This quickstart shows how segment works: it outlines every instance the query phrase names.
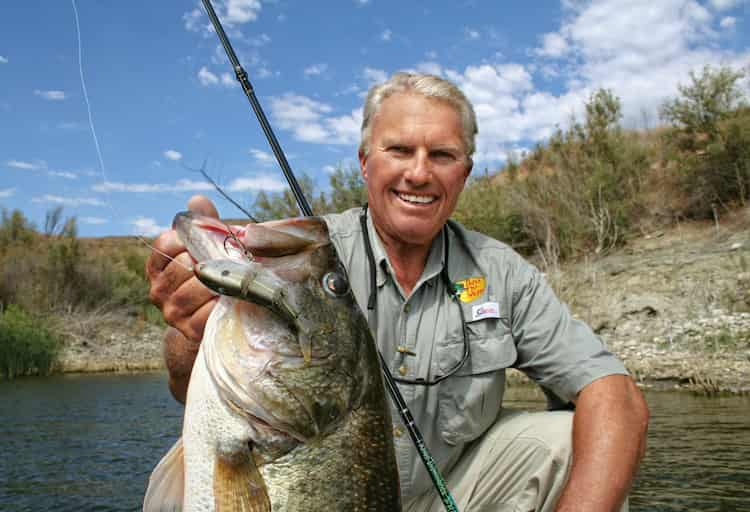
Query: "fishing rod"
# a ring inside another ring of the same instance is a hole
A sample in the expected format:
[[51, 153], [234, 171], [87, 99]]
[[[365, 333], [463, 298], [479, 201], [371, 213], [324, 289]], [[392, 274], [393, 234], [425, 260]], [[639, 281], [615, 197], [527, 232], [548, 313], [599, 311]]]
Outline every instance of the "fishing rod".
[[[282, 149], [278, 142], [261, 106], [249, 81], [247, 73], [241, 65], [221, 24], [213, 8], [211, 0], [202, 0], [204, 7], [229, 59], [238, 80], [255, 113], [257, 118], [295, 197], [298, 205], [304, 216], [313, 216], [312, 210], [290, 167]], [[424, 465], [436, 489], [447, 512], [459, 512], [458, 508], [436, 463], [430, 453], [407, 405], [394, 379], [382, 354], [378, 348], [381, 369], [390, 395], [396, 405], [401, 418]]]

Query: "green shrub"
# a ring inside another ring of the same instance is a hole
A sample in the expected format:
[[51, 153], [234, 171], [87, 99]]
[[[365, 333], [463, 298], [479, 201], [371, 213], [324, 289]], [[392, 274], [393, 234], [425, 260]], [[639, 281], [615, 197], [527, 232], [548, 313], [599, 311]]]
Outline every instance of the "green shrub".
[[637, 134], [627, 133], [620, 128], [621, 108], [620, 101], [611, 91], [600, 89], [591, 95], [586, 105], [586, 118], [582, 124], [574, 122], [566, 131], [558, 130], [545, 146], [538, 145], [520, 164], [509, 163], [501, 179], [476, 180], [469, 184], [456, 214], [466, 217], [465, 223], [509, 243], [524, 253], [536, 253], [542, 260], [543, 265], [556, 265], [560, 260], [588, 252], [603, 253], [621, 244], [625, 235], [638, 220], [641, 204], [640, 194], [649, 165], [648, 147]]
[[30, 374], [47, 374], [51, 370], [60, 346], [60, 340], [51, 333], [46, 323], [40, 318], [33, 317], [17, 306], [9, 305], [0, 315], [0, 377], [11, 379], [15, 377]]
[[750, 199], [750, 111], [745, 94], [740, 87], [740, 82], [746, 73], [724, 67], [716, 69], [706, 66], [700, 74], [691, 73], [691, 84], [679, 87], [681, 96], [662, 105], [662, 117], [672, 123], [673, 128], [665, 134], [664, 143], [669, 150], [667, 159], [674, 171], [676, 185], [685, 198], [678, 215], [691, 218], [708, 218], [717, 216], [719, 211], [729, 209], [735, 203], [745, 205]]

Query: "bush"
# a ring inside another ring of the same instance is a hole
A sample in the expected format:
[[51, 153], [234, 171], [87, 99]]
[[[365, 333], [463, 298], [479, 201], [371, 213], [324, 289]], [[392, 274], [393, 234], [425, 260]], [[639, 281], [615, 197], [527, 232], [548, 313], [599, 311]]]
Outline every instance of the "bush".
[[676, 185], [686, 198], [678, 215], [693, 218], [708, 218], [718, 215], [719, 209], [729, 209], [733, 203], [746, 204], [750, 198], [750, 110], [747, 106], [746, 97], [739, 84], [745, 73], [727, 68], [714, 69], [706, 66], [699, 75], [691, 73], [691, 81], [689, 85], [679, 87], [681, 97], [667, 102], [662, 106], [662, 116], [673, 124], [673, 128], [665, 136], [665, 145], [670, 151], [667, 159], [674, 171]]
[[[304, 174], [299, 181], [300, 187], [308, 200], [312, 199], [310, 206], [316, 215], [339, 212], [353, 207], [362, 206], [367, 200], [367, 191], [358, 168], [353, 166], [346, 169], [340, 166], [329, 176], [330, 193], [316, 192], [315, 187], [310, 177]], [[252, 215], [260, 222], [277, 219], [301, 216], [296, 200], [289, 189], [282, 193], [278, 194], [259, 193], [251, 210]]]
[[0, 316], [0, 377], [11, 379], [15, 377], [30, 374], [47, 374], [51, 370], [60, 346], [60, 342], [58, 338], [51, 334], [47, 325], [42, 319], [31, 316], [15, 305], [9, 305]]
[[511, 162], [498, 178], [473, 181], [468, 187], [457, 213], [467, 216], [466, 224], [507, 242], [524, 253], [536, 252], [545, 266], [555, 266], [559, 260], [588, 252], [603, 253], [623, 243], [625, 234], [638, 219], [640, 208], [640, 193], [648, 167], [648, 147], [637, 135], [623, 132], [618, 123], [621, 116], [620, 100], [610, 91], [601, 89], [591, 95], [586, 105], [586, 118], [582, 124], [574, 122], [568, 130], [557, 130], [545, 147], [539, 146], [519, 164]]

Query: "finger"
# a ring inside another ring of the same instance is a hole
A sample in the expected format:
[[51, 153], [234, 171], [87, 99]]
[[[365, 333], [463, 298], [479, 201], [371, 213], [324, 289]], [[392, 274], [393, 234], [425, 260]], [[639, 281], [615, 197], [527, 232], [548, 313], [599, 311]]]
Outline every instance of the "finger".
[[193, 195], [188, 202], [188, 209], [192, 212], [219, 219], [218, 211], [213, 203], [208, 197], [201, 195]]
[[204, 304], [216, 296], [216, 293], [209, 289], [199, 281], [196, 277], [192, 277], [181, 284], [177, 290], [172, 293], [167, 307], [178, 310], [178, 316], [185, 317], [191, 316]]
[[207, 321], [210, 314], [219, 299], [214, 296], [211, 300], [205, 303], [186, 320], [184, 327], [187, 337], [192, 340], [198, 341], [202, 339]]
[[197, 280], [192, 269], [193, 263], [192, 259], [187, 252], [182, 252], [169, 262], [165, 268], [160, 271], [153, 271], [147, 268], [148, 276], [150, 280], [149, 298], [151, 302], [161, 309], [169, 301], [172, 294], [176, 292], [185, 282], [192, 279]]
[[146, 270], [147, 276], [151, 279], [164, 270], [171, 261], [181, 253], [185, 253], [186, 249], [175, 230], [169, 230], [162, 233], [154, 242], [152, 246], [152, 251], [146, 262]]
[[203, 304], [189, 316], [182, 316], [175, 321], [172, 325], [177, 329], [188, 339], [197, 344], [201, 342], [204, 332], [206, 323], [211, 312], [216, 304], [218, 297], [213, 297], [208, 301]]

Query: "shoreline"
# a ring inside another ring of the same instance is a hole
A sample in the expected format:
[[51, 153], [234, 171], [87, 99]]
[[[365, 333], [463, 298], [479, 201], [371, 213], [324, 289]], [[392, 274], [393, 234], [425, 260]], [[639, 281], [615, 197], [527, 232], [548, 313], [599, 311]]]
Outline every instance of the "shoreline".
[[[709, 395], [750, 394], [750, 210], [748, 206], [723, 219], [721, 225], [714, 222], [692, 222], [653, 232], [631, 240], [612, 253], [565, 264], [546, 273], [546, 277], [562, 301], [568, 305], [574, 315], [588, 324], [614, 354], [620, 357], [635, 380], [644, 389], [667, 390], [686, 390]], [[165, 370], [162, 353], [164, 329], [125, 314], [98, 312], [65, 316], [62, 320], [64, 343], [53, 373], [84, 373], [150, 371]], [[531, 381], [512, 369], [507, 378], [508, 386]]]

